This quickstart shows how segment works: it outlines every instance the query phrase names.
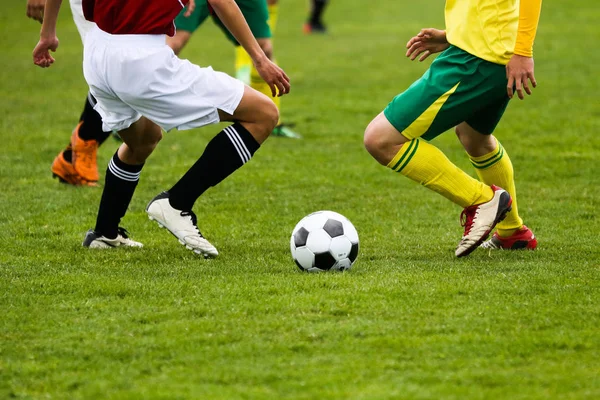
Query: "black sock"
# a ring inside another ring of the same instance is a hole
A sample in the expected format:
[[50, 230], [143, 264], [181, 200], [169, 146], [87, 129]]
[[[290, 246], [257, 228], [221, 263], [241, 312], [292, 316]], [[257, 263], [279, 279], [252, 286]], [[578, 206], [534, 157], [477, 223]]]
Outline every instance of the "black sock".
[[202, 155], [197, 161], [186, 173], [169, 191], [169, 203], [176, 209], [186, 211], [191, 209], [197, 198], [209, 188], [219, 183], [248, 161], [260, 146], [254, 137], [239, 123], [235, 123], [217, 134], [207, 145]]
[[314, 24], [322, 24], [321, 19], [322, 14], [327, 4], [328, 0], [312, 0], [312, 5], [310, 19], [309, 18], [309, 23]]
[[110, 239], [117, 237], [119, 224], [121, 219], [125, 214], [137, 185], [143, 165], [129, 165], [120, 160], [117, 151], [110, 161], [106, 172], [105, 183], [100, 204], [94, 231]]
[[63, 150], [63, 156], [68, 163], [72, 163], [72, 151], [70, 147], [66, 148], [68, 149]]
[[100, 144], [106, 140], [110, 134], [110, 132], [103, 132], [102, 127], [102, 121], [100, 116], [97, 111], [93, 110], [96, 103], [96, 99], [89, 92], [80, 119], [81, 125], [79, 129], [79, 137], [83, 140], [96, 140]]

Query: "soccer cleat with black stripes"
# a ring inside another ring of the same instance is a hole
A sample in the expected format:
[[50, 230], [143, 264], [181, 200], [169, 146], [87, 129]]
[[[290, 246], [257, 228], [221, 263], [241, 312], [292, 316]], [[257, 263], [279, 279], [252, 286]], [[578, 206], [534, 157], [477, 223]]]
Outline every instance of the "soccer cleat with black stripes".
[[462, 238], [457, 247], [455, 254], [458, 258], [468, 255], [483, 243], [498, 222], [503, 220], [511, 209], [512, 203], [512, 199], [509, 193], [503, 189], [493, 185], [491, 187], [494, 192], [493, 198], [488, 202], [472, 206], [465, 208], [461, 214], [461, 222], [465, 229]]
[[183, 245], [188, 249], [207, 258], [213, 258], [218, 256], [218, 251], [209, 241], [204, 238], [197, 226], [197, 219], [193, 211], [184, 211], [175, 209], [170, 205], [168, 192], [162, 192], [151, 201], [146, 208], [149, 219], [155, 221], [160, 227], [165, 228], [173, 234], [178, 240]]
[[129, 238], [128, 233], [124, 228], [118, 227], [118, 236], [114, 239], [110, 239], [98, 233], [91, 229], [87, 232], [82, 244], [84, 247], [100, 249], [112, 248], [121, 247], [135, 247], [139, 248], [144, 246], [142, 243], [134, 241]]

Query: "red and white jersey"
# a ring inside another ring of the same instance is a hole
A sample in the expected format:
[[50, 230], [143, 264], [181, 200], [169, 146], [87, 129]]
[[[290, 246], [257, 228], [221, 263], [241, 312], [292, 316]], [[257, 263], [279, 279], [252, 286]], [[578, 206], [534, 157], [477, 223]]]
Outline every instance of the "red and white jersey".
[[101, 30], [114, 35], [123, 34], [166, 34], [172, 37], [175, 32], [174, 19], [190, 0], [83, 0], [83, 9], [86, 19], [96, 23]]

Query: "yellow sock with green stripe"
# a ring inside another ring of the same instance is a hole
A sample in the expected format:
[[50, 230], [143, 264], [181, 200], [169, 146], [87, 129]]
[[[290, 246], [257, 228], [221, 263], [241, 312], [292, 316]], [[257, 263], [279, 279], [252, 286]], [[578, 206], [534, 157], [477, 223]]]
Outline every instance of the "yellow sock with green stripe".
[[422, 139], [413, 139], [402, 146], [400, 150], [388, 165], [388, 167], [440, 194], [464, 208], [475, 204], [479, 204], [490, 201], [493, 197], [493, 190], [488, 186], [468, 175], [449, 160], [439, 149]]
[[250, 84], [251, 71], [253, 66], [252, 60], [248, 53], [244, 50], [242, 46], [235, 46], [235, 70], [236, 78], [248, 85]]
[[272, 100], [275, 104], [278, 109], [280, 109], [280, 101], [281, 103], [280, 97], [273, 97], [269, 86], [262, 78], [258, 73], [255, 67], [252, 65], [250, 77], [250, 86], [254, 89], [264, 94]]
[[269, 4], [268, 7], [268, 11], [269, 15], [268, 24], [270, 28], [272, 34], [274, 34], [277, 25], [278, 17], [278, 9], [279, 7], [277, 3], [273, 4]]
[[523, 226], [523, 222], [518, 213], [515, 183], [514, 182], [514, 171], [511, 161], [500, 142], [496, 139], [496, 149], [490, 153], [479, 157], [470, 157], [471, 162], [475, 168], [480, 180], [489, 185], [493, 184], [503, 188], [512, 196], [512, 207], [511, 211], [507, 213], [506, 218], [497, 225], [497, 230], [499, 235], [505, 237], [511, 236], [514, 232]]

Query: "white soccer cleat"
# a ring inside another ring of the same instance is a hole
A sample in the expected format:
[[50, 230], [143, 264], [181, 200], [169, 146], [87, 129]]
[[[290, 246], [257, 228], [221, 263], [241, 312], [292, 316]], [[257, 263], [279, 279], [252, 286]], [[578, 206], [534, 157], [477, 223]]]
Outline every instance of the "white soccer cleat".
[[118, 236], [114, 239], [110, 239], [103, 236], [97, 233], [92, 229], [87, 232], [82, 245], [89, 248], [101, 249], [121, 247], [135, 247], [139, 248], [144, 247], [142, 243], [131, 240], [128, 236], [127, 232], [124, 228], [118, 227]]
[[457, 247], [455, 254], [458, 258], [468, 255], [483, 243], [497, 223], [503, 220], [508, 212], [511, 210], [512, 200], [510, 194], [503, 189], [493, 185], [491, 187], [494, 192], [493, 198], [488, 202], [472, 206], [465, 208], [461, 214], [461, 222], [465, 229], [461, 240]]
[[171, 232], [179, 241], [183, 245], [188, 249], [207, 258], [213, 258], [218, 256], [218, 251], [212, 244], [203, 237], [197, 226], [197, 219], [193, 211], [183, 211], [175, 209], [170, 205], [168, 192], [162, 192], [151, 201], [146, 208], [149, 219], [157, 222], [159, 226], [165, 228]]

